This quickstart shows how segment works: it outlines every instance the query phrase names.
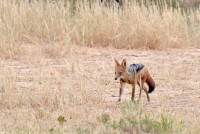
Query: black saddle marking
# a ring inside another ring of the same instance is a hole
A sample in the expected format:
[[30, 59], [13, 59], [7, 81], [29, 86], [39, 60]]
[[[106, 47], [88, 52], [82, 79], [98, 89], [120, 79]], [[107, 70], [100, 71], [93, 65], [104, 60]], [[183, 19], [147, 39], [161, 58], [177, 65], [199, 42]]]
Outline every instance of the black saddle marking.
[[131, 64], [130, 67], [134, 67], [136, 71], [137, 74], [142, 68], [143, 70], [144, 65], [142, 64]]

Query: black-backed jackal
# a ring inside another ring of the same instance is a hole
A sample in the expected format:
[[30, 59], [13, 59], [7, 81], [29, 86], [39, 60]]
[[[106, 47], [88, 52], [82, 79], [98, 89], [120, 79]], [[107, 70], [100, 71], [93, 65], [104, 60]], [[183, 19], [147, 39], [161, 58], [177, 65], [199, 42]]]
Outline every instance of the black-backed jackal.
[[[147, 100], [150, 101], [149, 94], [150, 93], [154, 91], [155, 87], [155, 83], [150, 74], [147, 68], [142, 64], [132, 64], [128, 66], [127, 67], [126, 60], [124, 59], [121, 64], [115, 59], [114, 58], [115, 62], [115, 79], [116, 81], [119, 77], [120, 79], [120, 85], [119, 96], [119, 100], [117, 101], [121, 101], [121, 97], [123, 90], [125, 82], [132, 85], [132, 96], [131, 98], [133, 102], [134, 100], [135, 90], [135, 86], [137, 83], [140, 87], [140, 89], [139, 100], [141, 97], [141, 90], [144, 90], [147, 96]], [[149, 87], [149, 88], [148, 92], [147, 89], [144, 85], [144, 82], [145, 84], [146, 82]]]

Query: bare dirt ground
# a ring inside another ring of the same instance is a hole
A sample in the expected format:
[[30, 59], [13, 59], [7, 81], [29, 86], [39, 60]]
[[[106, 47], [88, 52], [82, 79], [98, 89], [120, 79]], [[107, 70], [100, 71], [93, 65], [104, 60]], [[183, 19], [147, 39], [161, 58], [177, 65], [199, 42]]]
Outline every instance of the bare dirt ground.
[[[150, 72], [156, 83], [156, 90], [151, 95], [151, 103], [146, 102], [145, 94], [142, 101], [142, 102], [148, 104], [150, 108], [155, 108], [159, 107], [167, 108], [188, 112], [193, 112], [199, 115], [200, 111], [199, 103], [200, 97], [200, 50], [170, 50], [166, 51], [134, 50], [126, 50], [108, 49], [110, 50], [102, 49], [88, 49], [83, 51], [81, 57], [85, 64], [86, 65], [82, 65], [91, 71], [87, 73], [92, 73], [96, 72], [101, 75], [110, 79], [110, 84], [115, 84], [110, 88], [109, 89], [106, 82], [104, 86], [106, 94], [105, 95], [108, 101], [115, 101], [118, 99], [111, 96], [114, 94], [118, 95], [118, 88], [116, 87], [116, 83], [120, 84], [118, 81], [114, 81], [114, 63], [113, 58], [115, 57], [120, 60], [127, 59], [127, 63], [143, 63], [149, 68]], [[121, 100], [124, 101], [130, 99], [130, 95], [125, 93], [124, 98]], [[131, 93], [131, 89], [127, 86], [124, 92]], [[102, 70], [108, 70], [105, 72]]]
[[[63, 94], [66, 93], [68, 94], [62, 97], [67, 100], [63, 107], [62, 114], [66, 112], [67, 118], [76, 124], [89, 120], [96, 120], [96, 116], [103, 112], [109, 112], [113, 117], [118, 115], [119, 108], [118, 97], [113, 96], [118, 96], [119, 88], [119, 81], [114, 81], [114, 57], [121, 61], [123, 59], [127, 59], [127, 63], [142, 63], [147, 66], [156, 84], [156, 88], [154, 92], [150, 94], [151, 103], [147, 101], [144, 91], [142, 94], [141, 104], [148, 108], [151, 111], [161, 113], [166, 112], [173, 115], [175, 114], [193, 123], [193, 127], [197, 126], [200, 119], [200, 49], [183, 49], [179, 50], [173, 49], [164, 51], [146, 50], [125, 50], [109, 48], [97, 48], [75, 47], [74, 50], [73, 55], [68, 58], [46, 59], [41, 63], [31, 63], [27, 61], [20, 60], [20, 61], [13, 60], [1, 61], [1, 70], [0, 70], [2, 82], [0, 82], [1, 88], [1, 109], [0, 120], [3, 120], [0, 124], [0, 130], [6, 130], [12, 127], [12, 123], [14, 128], [30, 128], [32, 123], [32, 129], [42, 129], [45, 123], [50, 125], [54, 124], [52, 121], [46, 122], [38, 120], [38, 125], [33, 125], [36, 119], [30, 116], [28, 125], [19, 121], [26, 117], [26, 111], [23, 116], [15, 113], [19, 113], [19, 109], [29, 109], [47, 105], [49, 99], [38, 94], [41, 94], [40, 89], [46, 89], [44, 94], [51, 95], [50, 91], [54, 94], [58, 94], [57, 90], [62, 90]], [[20, 94], [21, 97], [17, 98], [17, 102], [16, 107], [13, 103], [12, 98], [9, 104], [5, 102], [3, 93], [9, 80], [4, 78], [10, 74], [14, 75], [10, 82], [16, 81], [14, 85], [9, 84], [20, 92], [24, 92], [29, 89], [33, 93], [28, 95], [28, 98], [33, 98], [34, 102], [33, 106], [29, 106], [29, 104], [23, 103], [23, 98], [27, 97], [27, 95]], [[127, 85], [122, 96], [122, 102], [131, 100], [131, 86]], [[57, 111], [55, 116], [51, 116], [50, 112], [45, 119], [50, 120], [56, 118], [59, 113]], [[137, 87], [135, 99], [138, 99], [139, 88]], [[8, 118], [16, 118], [9, 120], [9, 124], [5, 119]], [[22, 123], [18, 127], [15, 122]], [[41, 101], [39, 97], [43, 97]], [[46, 98], [47, 102], [43, 102]], [[48, 108], [52, 105], [48, 104]]]

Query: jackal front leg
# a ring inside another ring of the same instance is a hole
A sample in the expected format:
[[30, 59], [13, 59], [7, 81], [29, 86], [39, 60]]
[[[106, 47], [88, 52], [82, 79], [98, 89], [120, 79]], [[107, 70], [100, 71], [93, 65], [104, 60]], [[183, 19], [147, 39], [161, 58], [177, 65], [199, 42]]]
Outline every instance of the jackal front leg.
[[140, 88], [139, 96], [138, 101], [142, 100], [141, 99], [141, 96], [142, 88], [140, 83], [142, 82], [137, 82], [137, 83]]
[[134, 101], [135, 91], [135, 84], [132, 84], [132, 95], [131, 100]]
[[118, 101], [120, 102], [121, 100], [121, 96], [123, 92], [124, 87], [124, 83], [120, 78], [120, 84], [119, 97]]
[[139, 97], [139, 102], [141, 99], [142, 85], [143, 87], [142, 80], [141, 75], [140, 74], [139, 79], [140, 90]]

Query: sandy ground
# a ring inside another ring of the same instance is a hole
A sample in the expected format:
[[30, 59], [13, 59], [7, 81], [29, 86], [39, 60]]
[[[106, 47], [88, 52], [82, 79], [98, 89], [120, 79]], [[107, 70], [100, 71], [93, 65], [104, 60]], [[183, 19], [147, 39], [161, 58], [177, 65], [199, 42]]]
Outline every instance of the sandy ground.
[[[142, 94], [141, 104], [148, 108], [150, 110], [161, 113], [164, 111], [168, 113], [180, 115], [188, 120], [192, 118], [200, 122], [200, 49], [175, 50], [175, 49], [163, 51], [145, 50], [125, 50], [109, 48], [92, 48], [80, 47], [82, 48], [74, 47], [74, 58], [68, 58], [46, 59], [45, 62], [40, 65], [31, 64], [26, 62], [9, 60], [1, 62], [1, 67], [9, 68], [16, 75], [16, 87], [20, 90], [39, 88], [46, 81], [52, 81], [57, 75], [62, 86], [62, 89], [66, 91], [72, 91], [75, 98], [82, 98], [72, 106], [77, 107], [71, 110], [72, 112], [76, 111], [76, 121], [80, 116], [84, 122], [85, 118], [90, 119], [102, 112], [106, 112], [111, 113], [119, 111], [118, 97], [113, 96], [118, 96], [119, 88], [119, 81], [114, 81], [114, 57], [121, 61], [123, 59], [127, 59], [127, 63], [142, 63], [146, 65], [156, 83], [156, 88], [154, 92], [150, 94], [151, 103], [147, 101], [144, 91]], [[125, 90], [122, 96], [122, 102], [129, 101], [131, 98], [131, 86], [126, 84]], [[139, 88], [137, 87], [135, 99], [138, 99]], [[49, 88], [55, 88], [53, 84]], [[68, 64], [69, 59], [71, 59], [69, 66]], [[82, 112], [88, 114], [78, 114]], [[74, 71], [74, 75], [70, 75]], [[1, 115], [1, 119], [5, 117]], [[1, 69], [1, 72], [6, 71]], [[72, 68], [69, 70], [66, 68]]]
[[[109, 68], [108, 72], [103, 72], [99, 74], [105, 76], [109, 78], [111, 83], [119, 83], [114, 80], [114, 63], [113, 58], [115, 57], [120, 60], [127, 59], [127, 63], [143, 63], [148, 67], [150, 72], [156, 83], [156, 87], [155, 91], [151, 95], [151, 101], [148, 105], [154, 108], [159, 107], [177, 109], [185, 111], [192, 112], [200, 113], [200, 101], [199, 103], [200, 97], [200, 50], [180, 50], [158, 51], [131, 50], [112, 50], [114, 49], [106, 50], [102, 49], [102, 50], [87, 49], [86, 53], [81, 56], [85, 62], [84, 62], [88, 68], [92, 67], [91, 74], [93, 69], [104, 68]], [[112, 94], [118, 94], [118, 89], [113, 88], [111, 89], [107, 88], [105, 92], [111, 92], [109, 93], [112, 97]], [[115, 101], [118, 99], [114, 98], [108, 96], [108, 101]], [[130, 95], [124, 95], [124, 98], [122, 100], [130, 99]], [[130, 90], [128, 86], [125, 90], [127, 90], [127, 93], [131, 93], [131, 88]], [[142, 101], [147, 101], [144, 97]]]

